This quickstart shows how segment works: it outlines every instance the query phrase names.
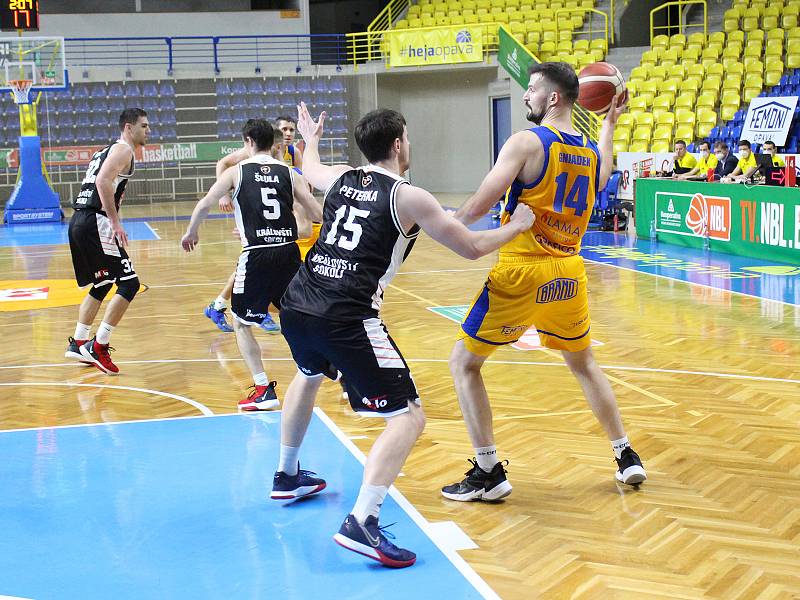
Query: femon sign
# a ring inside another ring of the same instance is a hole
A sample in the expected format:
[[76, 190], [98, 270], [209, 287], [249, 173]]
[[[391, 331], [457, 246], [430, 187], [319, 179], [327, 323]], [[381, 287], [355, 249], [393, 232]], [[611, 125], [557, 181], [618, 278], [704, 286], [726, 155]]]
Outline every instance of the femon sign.
[[799, 98], [795, 97], [759, 97], [752, 100], [746, 118], [740, 139], [745, 139], [753, 143], [762, 143], [771, 140], [778, 146], [783, 146], [786, 141], [796, 106]]

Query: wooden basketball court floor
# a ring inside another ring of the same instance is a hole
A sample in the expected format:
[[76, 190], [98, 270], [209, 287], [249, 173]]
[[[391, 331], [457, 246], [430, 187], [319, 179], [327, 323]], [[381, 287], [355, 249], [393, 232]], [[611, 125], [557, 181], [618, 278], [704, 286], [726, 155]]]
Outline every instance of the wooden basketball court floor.
[[[464, 560], [501, 598], [800, 598], [800, 307], [593, 262], [588, 263], [596, 354], [614, 387], [630, 439], [644, 461], [650, 479], [637, 489], [617, 484], [609, 443], [559, 356], [549, 351], [501, 348], [484, 369], [494, 412], [498, 445], [515, 492], [501, 504], [455, 503], [441, 498], [438, 488], [461, 478], [472, 452], [456, 401], [446, 361], [457, 331], [452, 309], [430, 310], [467, 304], [482, 284], [493, 258], [465, 261], [422, 237], [387, 292], [383, 318], [411, 366], [429, 420], [396, 486], [429, 523], [454, 522], [478, 547], [459, 551]], [[130, 252], [142, 282], [150, 288], [136, 298], [112, 339], [119, 378], [68, 363], [63, 356], [67, 337], [73, 333], [80, 295], [61, 293], [65, 306], [0, 301], [0, 324], [4, 346], [0, 377], [0, 430], [232, 413], [251, 382], [232, 335], [219, 332], [202, 313], [233, 269], [239, 248], [231, 219], [208, 220], [202, 228], [200, 249], [187, 256], [178, 244], [188, 221], [171, 218], [191, 213], [192, 203], [167, 203], [125, 207], [124, 216], [145, 218], [159, 239], [132, 242]], [[73, 279], [68, 245], [0, 246], [1, 279], [56, 290], [59, 280]], [[380, 423], [354, 415], [334, 384], [324, 384], [318, 406], [365, 453], [381, 430]], [[296, 371], [282, 336], [257, 333], [269, 375], [283, 392]], [[312, 443], [300, 453], [304, 468], [315, 469]], [[266, 493], [273, 472], [265, 469], [262, 482]]]

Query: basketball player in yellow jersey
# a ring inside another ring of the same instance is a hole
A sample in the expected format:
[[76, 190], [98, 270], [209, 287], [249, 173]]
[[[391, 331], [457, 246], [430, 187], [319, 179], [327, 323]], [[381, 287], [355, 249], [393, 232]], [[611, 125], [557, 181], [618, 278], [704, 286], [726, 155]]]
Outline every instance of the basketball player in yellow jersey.
[[640, 460], [628, 442], [611, 386], [592, 355], [586, 274], [580, 252], [581, 237], [585, 234], [597, 191], [604, 187], [611, 173], [613, 129], [626, 101], [616, 97], [603, 124], [598, 146], [572, 128], [572, 114], [579, 83], [573, 68], [566, 63], [548, 62], [531, 66], [529, 86], [523, 98], [528, 111], [527, 118], [538, 126], [512, 135], [503, 147], [494, 166], [477, 191], [455, 215], [467, 225], [485, 215], [497, 198], [505, 194], [504, 221], [520, 203], [529, 206], [537, 217], [533, 226], [500, 249], [499, 257], [461, 326], [461, 333], [449, 360], [458, 399], [477, 458], [464, 480], [441, 489], [446, 498], [463, 501], [476, 500], [495, 501], [510, 494], [512, 489], [496, 451], [490, 404], [481, 373], [482, 364], [498, 347], [516, 342], [529, 327], [536, 326], [543, 346], [561, 351], [568, 366], [578, 380], [591, 407], [612, 442], [618, 468], [616, 479], [634, 485], [647, 479]]

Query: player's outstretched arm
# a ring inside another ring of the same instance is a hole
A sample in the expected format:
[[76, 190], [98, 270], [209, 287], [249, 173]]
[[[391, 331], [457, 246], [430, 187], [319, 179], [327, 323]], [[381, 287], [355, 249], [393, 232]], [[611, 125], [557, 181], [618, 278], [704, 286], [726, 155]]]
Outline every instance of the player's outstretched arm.
[[455, 217], [466, 224], [470, 224], [483, 217], [496, 202], [503, 196], [522, 170], [527, 159], [535, 153], [537, 145], [541, 153], [542, 147], [537, 136], [533, 135], [526, 131], [516, 133], [507, 140], [500, 152], [494, 166], [484, 179], [476, 193], [467, 200], [456, 212]]
[[308, 216], [302, 204], [298, 203], [295, 203], [293, 211], [297, 225], [297, 235], [299, 239], [310, 238], [312, 231], [312, 225], [311, 220]]
[[[318, 223], [322, 221], [322, 208], [311, 192], [307, 181], [302, 175], [294, 174], [293, 194], [295, 202], [302, 206], [306, 215], [310, 220]], [[300, 236], [304, 238], [309, 236]]]
[[122, 225], [121, 220], [116, 208], [114, 181], [121, 174], [128, 173], [132, 157], [132, 151], [128, 146], [121, 144], [116, 144], [111, 149], [106, 160], [97, 175], [95, 182], [103, 209], [108, 217], [111, 224], [113, 234], [120, 246], [126, 247], [128, 243], [127, 235]]
[[[217, 161], [215, 168], [215, 174], [218, 179], [227, 169], [237, 165], [248, 158], [247, 149], [243, 147], [223, 157]], [[225, 194], [219, 201], [219, 208], [221, 212], [231, 212], [233, 209], [232, 200], [229, 194]]]
[[237, 168], [231, 167], [222, 174], [212, 186], [204, 198], [199, 200], [193, 211], [188, 228], [181, 241], [181, 245], [186, 252], [192, 251], [196, 246], [199, 241], [199, 226], [205, 220], [213, 205], [233, 189], [238, 170]]
[[310, 182], [312, 186], [324, 192], [344, 173], [352, 169], [345, 165], [322, 165], [319, 154], [319, 144], [323, 131], [323, 125], [327, 114], [323, 111], [315, 122], [303, 101], [298, 107], [298, 119], [297, 128], [306, 143], [303, 159], [303, 175]]
[[420, 188], [403, 185], [398, 189], [397, 210], [401, 224], [407, 231], [415, 223], [436, 241], [463, 257], [473, 260], [495, 251], [521, 233], [529, 229], [534, 224], [534, 215], [526, 205], [520, 204], [507, 224], [499, 228], [483, 231], [471, 231], [459, 220], [444, 211], [436, 199], [428, 192]]
[[601, 127], [598, 143], [601, 161], [598, 186], [598, 192], [605, 188], [613, 170], [613, 136], [617, 121], [626, 108], [629, 96], [627, 89], [613, 98], [610, 107]]

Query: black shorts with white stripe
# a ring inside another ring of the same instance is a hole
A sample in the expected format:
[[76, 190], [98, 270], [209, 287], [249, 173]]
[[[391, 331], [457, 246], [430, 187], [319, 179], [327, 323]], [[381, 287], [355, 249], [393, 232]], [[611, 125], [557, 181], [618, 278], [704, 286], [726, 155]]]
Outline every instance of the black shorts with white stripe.
[[330, 373], [333, 365], [341, 372], [348, 387], [349, 402], [355, 412], [368, 416], [390, 417], [407, 412], [410, 401], [419, 404], [419, 397], [408, 367], [399, 350], [380, 319], [374, 318], [358, 321], [334, 321], [289, 309], [282, 309], [280, 313], [281, 330], [289, 345], [294, 359], [300, 372], [309, 378]]
[[79, 288], [92, 284], [97, 287], [138, 277], [132, 263], [125, 249], [120, 246], [114, 238], [110, 220], [102, 213], [88, 209], [75, 210], [69, 224], [68, 233], [74, 271]]

